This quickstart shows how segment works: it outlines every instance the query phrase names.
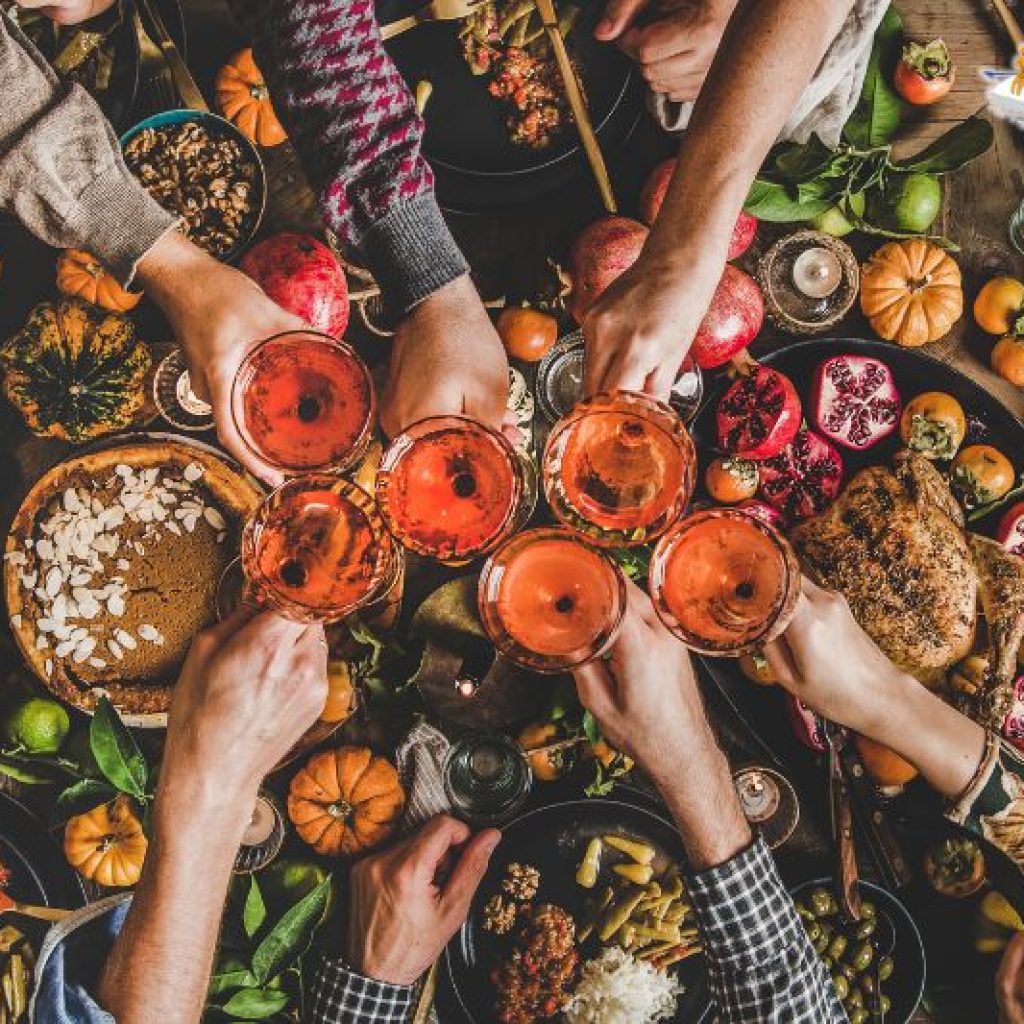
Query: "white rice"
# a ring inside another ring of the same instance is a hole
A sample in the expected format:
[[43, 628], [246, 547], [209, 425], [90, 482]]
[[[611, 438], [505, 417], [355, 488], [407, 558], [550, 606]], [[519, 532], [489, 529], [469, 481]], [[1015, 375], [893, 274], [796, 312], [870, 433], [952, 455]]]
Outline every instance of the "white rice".
[[653, 1024], [672, 1015], [683, 987], [666, 972], [638, 959], [619, 947], [607, 947], [595, 958], [584, 964], [580, 981], [572, 998], [563, 1011], [568, 1024]]

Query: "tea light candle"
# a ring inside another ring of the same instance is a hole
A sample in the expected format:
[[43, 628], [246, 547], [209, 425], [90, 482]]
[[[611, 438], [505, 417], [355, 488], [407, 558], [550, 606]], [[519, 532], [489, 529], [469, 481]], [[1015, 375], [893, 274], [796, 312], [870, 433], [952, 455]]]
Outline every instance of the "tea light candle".
[[735, 780], [743, 811], [749, 821], [755, 823], [766, 821], [777, 811], [780, 801], [779, 789], [772, 779], [755, 769], [737, 773]]
[[464, 699], [469, 699], [475, 696], [479, 688], [479, 681], [473, 678], [466, 676], [461, 676], [455, 680], [455, 687], [457, 695]]
[[275, 810], [268, 799], [261, 794], [257, 799], [250, 821], [242, 837], [242, 846], [258, 846], [266, 842], [273, 833], [277, 818]]
[[793, 283], [799, 291], [810, 298], [821, 299], [830, 296], [840, 285], [842, 278], [842, 269], [838, 257], [827, 248], [815, 246], [807, 249], [796, 258], [793, 264]]

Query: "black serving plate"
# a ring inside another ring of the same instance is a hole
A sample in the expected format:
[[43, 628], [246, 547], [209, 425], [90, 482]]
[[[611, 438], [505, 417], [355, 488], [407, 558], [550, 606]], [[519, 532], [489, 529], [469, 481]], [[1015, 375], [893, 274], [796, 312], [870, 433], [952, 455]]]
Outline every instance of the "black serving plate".
[[[824, 359], [837, 354], [850, 353], [870, 356], [886, 363], [892, 369], [903, 403], [925, 391], [945, 391], [956, 397], [966, 411], [969, 427], [967, 443], [982, 442], [992, 444], [1013, 460], [1018, 471], [1024, 468], [1024, 427], [998, 400], [963, 373], [917, 350], [907, 349], [880, 341], [857, 339], [817, 339], [798, 342], [759, 358], [761, 362], [786, 374], [796, 386], [807, 410], [815, 370]], [[776, 688], [756, 686], [744, 677], [732, 659], [703, 658], [703, 663], [720, 691], [752, 733], [771, 749], [780, 763], [798, 777], [810, 770], [814, 759], [793, 734], [782, 692]], [[715, 413], [718, 401], [730, 382], [724, 377], [708, 389], [708, 396], [691, 426], [703, 466], [714, 457], [716, 445]], [[863, 453], [841, 448], [845, 469], [844, 481], [866, 466], [888, 463], [900, 445], [898, 432]], [[998, 511], [971, 526], [979, 533], [993, 533], [999, 521]]]
[[[422, 150], [437, 174], [437, 190], [442, 206], [460, 212], [474, 212], [531, 201], [549, 194], [589, 173], [577, 132], [571, 123], [541, 151], [513, 144], [508, 137], [505, 106], [488, 93], [489, 76], [474, 76], [464, 61], [456, 23], [436, 23], [418, 27], [388, 42], [388, 50], [411, 89], [422, 79], [433, 83], [433, 91], [424, 116], [426, 128]], [[586, 3], [570, 38], [569, 48], [580, 68], [595, 130], [607, 156], [623, 145], [641, 115], [645, 88], [631, 61], [614, 46], [598, 43], [592, 33], [602, 7]], [[379, 0], [377, 11], [382, 24], [408, 14], [415, 5], [408, 0]]]
[[[61, 849], [44, 824], [21, 804], [5, 793], [0, 793], [0, 861], [12, 872], [6, 891], [18, 902], [69, 909], [75, 909], [85, 904], [85, 895], [79, 876], [67, 863]], [[22, 928], [29, 919], [18, 917], [16, 923]]]
[[[503, 838], [492, 857], [488, 872], [476, 895], [466, 923], [449, 944], [444, 955], [456, 1005], [461, 1009], [464, 1020], [476, 1024], [490, 1024], [494, 1019], [494, 992], [488, 976], [505, 943], [482, 927], [483, 905], [498, 890], [507, 865], [513, 861], [533, 865], [541, 872], [540, 890], [535, 902], [551, 902], [577, 915], [581, 912], [586, 892], [575, 883], [575, 872], [590, 837], [610, 831], [639, 838], [654, 845], [659, 854], [683, 865], [684, 855], [680, 838], [670, 822], [652, 811], [613, 799], [573, 800], [542, 806], [521, 816], [505, 828]], [[692, 957], [671, 969], [686, 987], [672, 1021], [676, 1024], [698, 1024], [708, 1016], [710, 1005], [702, 957]], [[584, 955], [597, 952], [593, 938], [583, 948]]]
[[[891, 1008], [885, 1017], [886, 1024], [908, 1024], [922, 1000], [927, 973], [925, 951], [920, 932], [904, 904], [887, 890], [862, 879], [859, 883], [860, 897], [874, 904], [880, 916], [884, 915], [891, 924], [894, 937], [891, 955], [894, 962], [894, 974], [882, 985], [882, 992], [891, 999]], [[835, 893], [837, 884], [834, 878], [820, 878], [808, 881], [791, 890], [794, 900], [798, 900], [814, 889], [820, 887]]]

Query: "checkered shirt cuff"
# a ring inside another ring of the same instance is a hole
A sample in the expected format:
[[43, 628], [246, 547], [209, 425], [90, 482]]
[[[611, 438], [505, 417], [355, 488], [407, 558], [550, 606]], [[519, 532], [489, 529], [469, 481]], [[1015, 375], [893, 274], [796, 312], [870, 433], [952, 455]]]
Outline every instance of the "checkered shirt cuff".
[[313, 1020], [320, 1024], [405, 1024], [411, 1017], [416, 986], [395, 985], [374, 980], [358, 974], [340, 960], [324, 957], [317, 970], [313, 987]]

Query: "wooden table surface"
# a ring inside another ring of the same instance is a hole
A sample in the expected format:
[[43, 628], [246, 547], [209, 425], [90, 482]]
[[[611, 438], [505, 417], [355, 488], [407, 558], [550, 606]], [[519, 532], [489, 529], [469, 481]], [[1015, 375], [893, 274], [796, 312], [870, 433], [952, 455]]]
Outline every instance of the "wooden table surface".
[[[548, 276], [547, 257], [562, 255], [576, 232], [601, 212], [596, 197], [584, 183], [571, 193], [497, 218], [453, 216], [450, 221], [473, 266], [482, 293], [487, 296], [529, 294]], [[1007, 238], [1007, 219], [1024, 192], [1024, 137], [997, 120], [993, 150], [951, 178], [944, 207], [945, 233], [959, 242], [968, 300], [983, 280], [998, 272], [1024, 273], [1024, 259], [1012, 251]], [[918, 38], [944, 37], [957, 63], [959, 75], [952, 94], [935, 109], [905, 125], [898, 144], [901, 151], [914, 151], [984, 105], [982, 87], [975, 74], [978, 66], [1006, 64], [1010, 48], [991, 9], [979, 0], [902, 0], [899, 4], [911, 35]], [[263, 232], [291, 229], [319, 231], [315, 200], [288, 144], [265, 153], [270, 189]], [[0, 412], [0, 524], [6, 523], [20, 498], [42, 467], [64, 454], [64, 445], [29, 440], [8, 409]], [[243, 41], [222, 0], [183, 0], [189, 33], [189, 62], [208, 97], [216, 68]], [[1020, 418], [1024, 419], [1024, 393], [997, 378], [987, 367], [990, 342], [966, 315], [948, 338], [930, 347], [930, 353], [952, 363], [998, 396]], [[639, 187], [650, 167], [674, 145], [648, 122], [642, 122], [626, 152], [610, 159], [612, 174], [626, 213], [631, 213]], [[0, 306], [0, 329], [14, 327], [31, 303], [44, 296], [52, 279], [37, 272], [51, 257], [29, 245], [29, 256], [14, 264], [8, 259], [5, 301]], [[804, 821], [788, 850], [795, 873], [826, 862], [824, 801], [818, 780], [803, 780]], [[756, 755], [746, 734], [710, 686], [706, 691], [712, 715], [735, 762], [749, 761]], [[356, 337], [362, 348], [378, 346], [380, 359], [386, 358], [386, 342]], [[972, 1021], [989, 1020], [991, 1007], [973, 1006]], [[9, 228], [0, 234], [0, 248], [7, 249], [13, 236]], [[866, 329], [853, 315], [847, 329], [860, 334]], [[915, 1021], [937, 1020], [922, 1010]]]

